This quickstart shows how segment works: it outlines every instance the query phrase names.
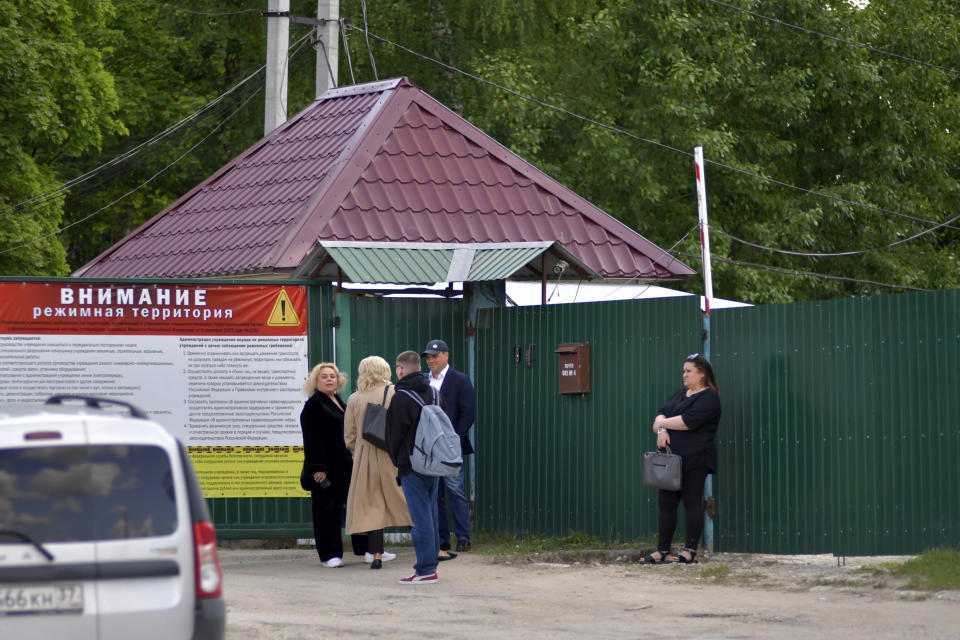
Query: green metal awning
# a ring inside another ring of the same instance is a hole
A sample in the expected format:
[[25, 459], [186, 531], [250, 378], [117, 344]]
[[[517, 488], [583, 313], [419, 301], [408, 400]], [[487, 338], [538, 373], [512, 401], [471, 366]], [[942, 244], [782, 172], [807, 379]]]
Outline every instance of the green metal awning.
[[471, 282], [505, 280], [516, 274], [536, 260], [539, 271], [541, 261], [537, 259], [549, 250], [548, 267], [563, 261], [576, 266], [577, 271], [594, 278], [599, 277], [571, 255], [560, 245], [552, 241], [505, 243], [424, 243], [338, 241], [322, 241], [318, 244], [338, 266], [349, 281], [363, 283], [420, 284], [444, 282]]

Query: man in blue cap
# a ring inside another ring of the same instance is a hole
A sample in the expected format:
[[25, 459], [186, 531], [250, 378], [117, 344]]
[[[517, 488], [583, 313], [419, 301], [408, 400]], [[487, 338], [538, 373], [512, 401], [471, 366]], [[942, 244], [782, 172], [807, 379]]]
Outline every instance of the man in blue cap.
[[[449, 347], [444, 340], [435, 339], [428, 342], [422, 354], [430, 371], [428, 378], [430, 386], [438, 391], [442, 405], [461, 441], [462, 454], [465, 456], [474, 452], [468, 433], [475, 420], [475, 393], [472, 383], [467, 375], [452, 368], [449, 364]], [[467, 465], [463, 465], [458, 476], [441, 478], [438, 495], [438, 511], [441, 560], [451, 548], [449, 527], [445, 497], [449, 496], [456, 538], [456, 551], [471, 551], [469, 502], [464, 491], [464, 470]]]

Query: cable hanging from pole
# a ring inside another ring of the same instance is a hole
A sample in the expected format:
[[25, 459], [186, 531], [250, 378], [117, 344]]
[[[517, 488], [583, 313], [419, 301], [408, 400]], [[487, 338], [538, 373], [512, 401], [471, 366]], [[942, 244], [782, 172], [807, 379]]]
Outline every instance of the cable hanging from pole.
[[379, 80], [375, 61], [369, 39], [369, 32], [367, 12], [366, 0], [361, 0], [363, 18], [364, 26], [363, 31], [365, 38], [369, 57], [375, 81]]

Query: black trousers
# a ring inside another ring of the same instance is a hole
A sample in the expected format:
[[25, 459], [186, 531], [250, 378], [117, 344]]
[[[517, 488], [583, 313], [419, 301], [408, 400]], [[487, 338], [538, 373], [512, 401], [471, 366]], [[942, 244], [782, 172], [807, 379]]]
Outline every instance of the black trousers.
[[366, 534], [367, 542], [367, 551], [374, 554], [382, 554], [384, 550], [384, 529], [370, 531]]
[[683, 502], [686, 515], [686, 548], [696, 549], [703, 531], [704, 521], [703, 491], [707, 471], [706, 467], [702, 466], [700, 468], [683, 471], [681, 489], [677, 491], [670, 491], [660, 490], [658, 498], [659, 512], [659, 533], [658, 550], [664, 553], [669, 552], [677, 523], [677, 510], [679, 503]]
[[319, 490], [311, 491], [314, 535], [317, 553], [323, 562], [335, 557], [343, 558], [343, 546], [341, 530], [343, 503], [338, 500], [332, 500]]

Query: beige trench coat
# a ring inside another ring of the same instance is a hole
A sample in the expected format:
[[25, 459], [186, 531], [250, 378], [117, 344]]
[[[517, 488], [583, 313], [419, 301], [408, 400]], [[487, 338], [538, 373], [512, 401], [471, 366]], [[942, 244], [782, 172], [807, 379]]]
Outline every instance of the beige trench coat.
[[[363, 533], [393, 526], [412, 526], [405, 497], [396, 480], [397, 470], [386, 451], [379, 449], [362, 438], [362, 426], [368, 403], [380, 404], [383, 400], [383, 385], [364, 392], [355, 392], [349, 397], [344, 418], [344, 435], [346, 447], [353, 455], [353, 468], [347, 501], [346, 530], [348, 534]], [[395, 390], [391, 386], [387, 396], [386, 407], [390, 404]]]

